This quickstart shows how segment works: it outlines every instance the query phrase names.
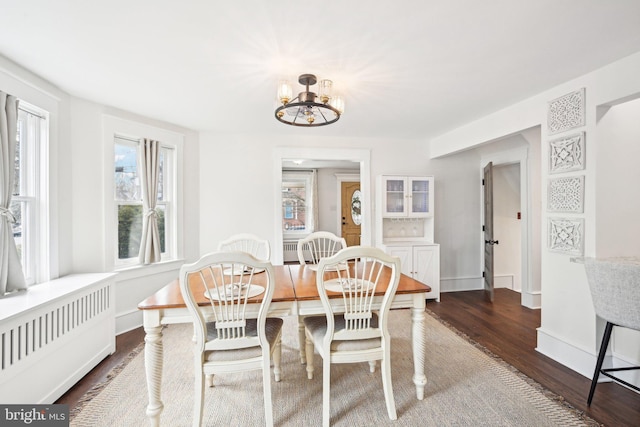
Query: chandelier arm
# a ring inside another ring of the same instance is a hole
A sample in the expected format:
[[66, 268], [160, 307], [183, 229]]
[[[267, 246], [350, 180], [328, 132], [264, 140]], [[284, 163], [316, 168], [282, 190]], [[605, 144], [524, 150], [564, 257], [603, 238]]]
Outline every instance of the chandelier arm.
[[297, 111], [293, 120], [291, 123], [295, 125], [296, 123], [296, 121], [299, 116], [301, 112], [302, 107], [300, 105], [296, 106], [298, 107]]
[[322, 108], [318, 108], [318, 110], [323, 119], [324, 119], [326, 125], [327, 123], [328, 125], [329, 121], [326, 117], [324, 113]]

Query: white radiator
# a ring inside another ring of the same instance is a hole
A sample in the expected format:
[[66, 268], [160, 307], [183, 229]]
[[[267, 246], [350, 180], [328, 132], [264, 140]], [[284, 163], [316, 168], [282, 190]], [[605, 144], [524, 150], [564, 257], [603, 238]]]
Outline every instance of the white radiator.
[[284, 240], [283, 243], [283, 262], [298, 262], [297, 250], [298, 240]]
[[115, 351], [115, 274], [84, 274], [68, 276], [31, 287], [25, 292], [10, 295], [0, 300], [0, 401], [4, 404], [18, 403], [23, 404], [49, 404], [54, 402], [104, 358]]

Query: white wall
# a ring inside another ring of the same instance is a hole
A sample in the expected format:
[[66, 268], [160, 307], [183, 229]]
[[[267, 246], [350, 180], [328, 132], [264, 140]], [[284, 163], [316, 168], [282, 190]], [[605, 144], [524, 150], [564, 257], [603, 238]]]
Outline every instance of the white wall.
[[[184, 259], [196, 260], [199, 245], [198, 158], [198, 134], [192, 131], [70, 96], [26, 70], [0, 56], [0, 88], [32, 104], [50, 112], [50, 139], [49, 144], [51, 187], [50, 201], [51, 235], [51, 278], [76, 273], [112, 271], [112, 266], [106, 265], [104, 249], [106, 241], [115, 237], [105, 234], [105, 182], [102, 117], [107, 114], [185, 134], [184, 157], [187, 171], [184, 175], [183, 195], [185, 205], [189, 207], [184, 211]], [[144, 267], [120, 273], [117, 278], [116, 291], [116, 333], [141, 325], [142, 317], [136, 306], [140, 301], [177, 277], [181, 261], [170, 265]]]
[[542, 225], [540, 234], [542, 243], [541, 261], [542, 309], [542, 324], [538, 331], [538, 350], [586, 376], [592, 376], [598, 342], [595, 317], [583, 265], [570, 262], [570, 256], [546, 251], [547, 230], [546, 195], [548, 142], [546, 115], [548, 102], [556, 98], [584, 87], [586, 91], [586, 126], [580, 130], [586, 131], [587, 157], [585, 175], [585, 234], [585, 256], [596, 256], [596, 221], [596, 206], [600, 206], [600, 201], [596, 199], [596, 184], [602, 177], [603, 173], [596, 169], [599, 146], [606, 143], [596, 131], [598, 107], [618, 102], [640, 94], [640, 52], [624, 59], [546, 91], [432, 140], [431, 149], [434, 156], [445, 156], [487, 143], [540, 125], [542, 143], [540, 176]]
[[[591, 153], [597, 157], [596, 173], [598, 177], [596, 185], [596, 193], [598, 200], [596, 208], [596, 256], [601, 257], [626, 256], [640, 256], [640, 220], [640, 197], [638, 197], [637, 185], [640, 181], [640, 169], [637, 164], [640, 157], [640, 98], [616, 105], [604, 110], [597, 127], [597, 146], [591, 146]], [[615, 356], [629, 362], [640, 359], [640, 332], [615, 327], [611, 343], [612, 352]]]
[[[307, 147], [369, 149], [371, 154], [371, 188], [375, 189], [376, 177], [381, 174], [396, 175], [435, 175], [435, 209], [436, 223], [435, 240], [441, 244], [441, 273], [446, 280], [456, 282], [471, 277], [477, 280], [481, 273], [475, 242], [480, 224], [477, 214], [479, 210], [478, 175], [468, 167], [478, 164], [478, 156], [474, 153], [467, 153], [458, 158], [430, 160], [423, 141], [402, 139], [391, 141], [386, 139], [332, 138], [298, 135], [286, 138], [261, 135], [256, 145], [257, 136], [251, 134], [221, 135], [205, 131], [200, 137], [201, 225], [200, 253], [204, 253], [215, 249], [219, 241], [232, 234], [243, 232], [250, 232], [274, 242], [273, 170], [273, 164], [264, 160], [272, 158], [272, 151], [277, 147]], [[227, 159], [242, 159], [242, 169]]]
[[596, 208], [596, 252], [598, 257], [623, 256], [640, 256], [640, 223], [637, 219], [640, 215], [640, 198], [636, 187], [640, 181], [640, 169], [637, 164], [640, 159], [640, 98], [611, 107], [599, 120], [597, 130], [597, 144], [590, 145], [587, 154], [597, 156], [596, 172], [598, 177], [596, 184], [596, 193], [598, 200]]

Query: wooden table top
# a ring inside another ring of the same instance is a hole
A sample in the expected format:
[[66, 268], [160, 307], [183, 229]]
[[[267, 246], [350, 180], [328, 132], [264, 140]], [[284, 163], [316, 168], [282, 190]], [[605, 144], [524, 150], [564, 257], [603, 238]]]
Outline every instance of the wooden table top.
[[[273, 267], [276, 285], [271, 303], [282, 302], [292, 302], [296, 300], [319, 300], [316, 284], [316, 271], [307, 265], [297, 265], [282, 265]], [[179, 279], [176, 279], [138, 304], [138, 310], [151, 310], [186, 307], [180, 291]], [[425, 293], [431, 290], [429, 286], [402, 274], [396, 294], [402, 294]], [[194, 294], [199, 305], [206, 305], [210, 303], [209, 299], [204, 296], [202, 289], [196, 289]], [[256, 302], [262, 300], [256, 296]], [[384, 289], [381, 289], [380, 294], [384, 294]]]
[[[318, 300], [319, 296], [316, 283], [316, 272], [315, 268], [308, 265], [299, 265], [289, 265], [293, 282], [295, 287], [296, 299], [300, 301], [309, 300]], [[413, 279], [403, 274], [401, 276], [396, 294], [402, 294], [425, 293], [430, 292], [431, 288], [423, 283]], [[385, 271], [381, 277], [382, 282], [388, 281], [391, 273], [391, 269], [385, 268]], [[387, 287], [383, 287], [376, 291], [376, 295], [383, 295]], [[342, 297], [340, 293], [335, 293], [334, 297]], [[337, 273], [327, 273], [334, 274], [337, 278]]]
[[[138, 309], [147, 310], [173, 308], [182, 308], [186, 307], [180, 291], [179, 279], [175, 279], [167, 285], [138, 304]], [[279, 302], [291, 302], [295, 301], [295, 293], [293, 284], [288, 266], [274, 266], [275, 287], [272, 299], [272, 303]], [[204, 294], [201, 288], [195, 289], [192, 287], [198, 305], [208, 305], [210, 301]], [[264, 274], [260, 273], [253, 277], [258, 281]], [[261, 302], [261, 297], [255, 297], [255, 302]]]

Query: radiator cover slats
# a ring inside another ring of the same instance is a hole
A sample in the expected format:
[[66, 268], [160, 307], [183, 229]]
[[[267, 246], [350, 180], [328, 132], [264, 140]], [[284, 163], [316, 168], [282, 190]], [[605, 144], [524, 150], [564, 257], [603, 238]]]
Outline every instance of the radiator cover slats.
[[70, 276], [32, 287], [25, 292], [0, 299], [0, 400], [4, 403], [52, 403], [107, 355], [115, 351], [115, 300], [114, 296], [115, 274], [88, 274]]

